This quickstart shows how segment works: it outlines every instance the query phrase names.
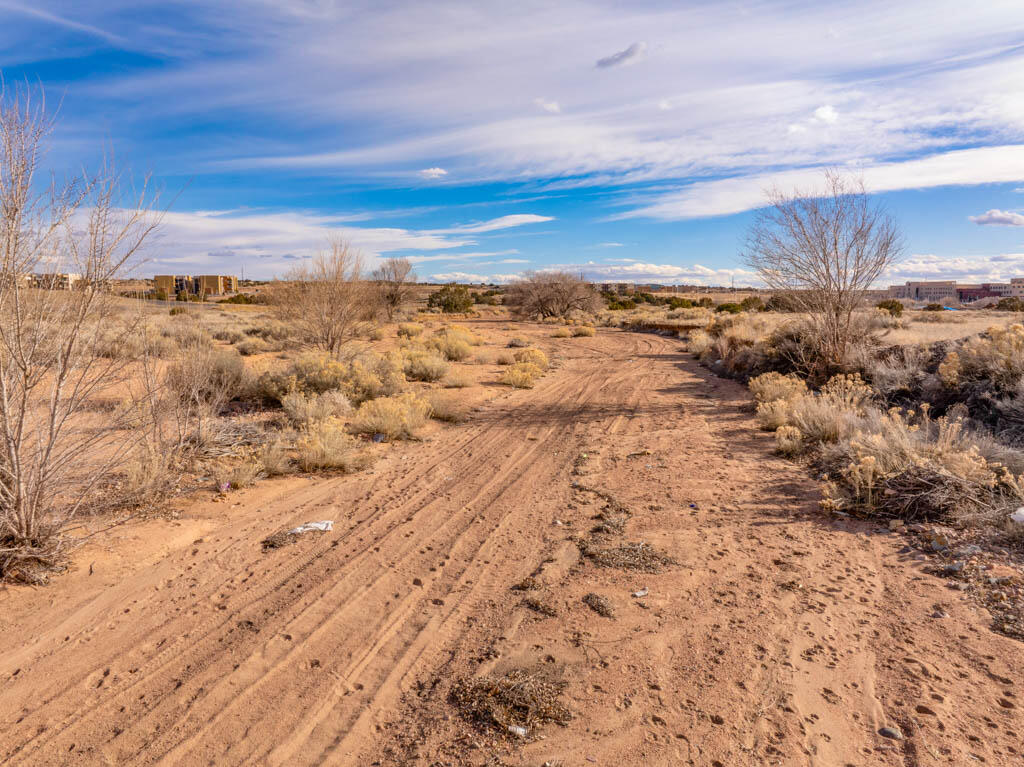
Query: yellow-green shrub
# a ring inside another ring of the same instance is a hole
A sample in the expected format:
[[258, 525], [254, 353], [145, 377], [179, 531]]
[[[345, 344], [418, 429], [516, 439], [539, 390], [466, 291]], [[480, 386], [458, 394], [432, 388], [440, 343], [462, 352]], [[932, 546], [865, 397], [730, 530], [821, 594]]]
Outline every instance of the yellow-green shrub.
[[534, 365], [542, 371], [547, 369], [550, 364], [546, 355], [542, 350], [535, 348], [522, 349], [514, 354], [515, 361], [519, 363], [529, 363]]
[[429, 403], [411, 392], [402, 395], [387, 397], [366, 401], [357, 410], [351, 422], [351, 428], [355, 433], [382, 434], [387, 440], [413, 438], [417, 431], [426, 423], [431, 411]]
[[538, 366], [531, 362], [518, 362], [506, 368], [499, 381], [504, 384], [509, 385], [515, 388], [533, 388], [537, 378], [542, 375], [542, 371]]
[[593, 337], [596, 332], [594, 328], [589, 326], [577, 326], [572, 329], [572, 337]]
[[423, 351], [406, 351], [404, 369], [407, 380], [432, 382], [442, 379], [449, 370], [449, 363], [439, 354]]
[[775, 372], [771, 372], [749, 379], [748, 386], [758, 403], [765, 403], [777, 400], [789, 400], [807, 393], [808, 389], [805, 381], [794, 374], [785, 375]]

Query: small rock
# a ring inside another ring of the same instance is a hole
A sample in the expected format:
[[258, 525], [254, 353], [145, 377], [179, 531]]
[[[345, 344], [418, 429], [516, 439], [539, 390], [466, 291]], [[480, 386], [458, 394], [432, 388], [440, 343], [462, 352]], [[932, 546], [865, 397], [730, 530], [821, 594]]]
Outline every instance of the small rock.
[[930, 715], [934, 716], [935, 712], [927, 706], [923, 705], [919, 705], [914, 709], [917, 713], [925, 715]]
[[878, 730], [878, 734], [884, 737], [896, 740], [903, 740], [904, 737], [901, 731], [896, 727], [883, 727]]
[[937, 619], [941, 619], [949, 617], [947, 612], [941, 610], [936, 610], [932, 613], [930, 617]]
[[717, 714], [713, 714], [710, 718], [711, 722], [716, 725], [720, 725], [724, 724], [724, 718]]
[[898, 529], [904, 525], [903, 521], [899, 519], [890, 519], [888, 526], [890, 531], [894, 531]]

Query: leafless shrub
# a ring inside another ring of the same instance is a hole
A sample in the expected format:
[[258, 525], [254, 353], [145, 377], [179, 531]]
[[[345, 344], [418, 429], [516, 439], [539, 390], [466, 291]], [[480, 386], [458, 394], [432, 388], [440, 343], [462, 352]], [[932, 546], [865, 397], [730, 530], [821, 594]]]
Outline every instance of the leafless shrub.
[[[131, 414], [126, 410], [105, 413], [99, 421], [88, 413], [88, 401], [117, 387], [126, 377], [126, 359], [103, 355], [102, 339], [110, 340], [110, 331], [132, 334], [136, 324], [107, 323], [117, 315], [116, 301], [104, 288], [131, 266], [159, 222], [146, 186], [130, 200], [123, 194], [120, 177], [108, 168], [60, 185], [39, 179], [39, 165], [51, 127], [43, 97], [28, 90], [13, 94], [0, 90], [0, 473], [0, 577], [17, 577], [33, 568], [55, 562], [66, 543], [61, 534], [93, 492], [111, 479], [138, 436], [122, 427]], [[81, 275], [76, 289], [60, 289], [63, 274]]]
[[383, 306], [389, 321], [393, 319], [395, 314], [409, 299], [416, 276], [412, 271], [411, 262], [406, 258], [387, 258], [373, 273], [373, 278], [376, 282], [380, 301]]
[[592, 286], [580, 277], [566, 272], [526, 272], [521, 280], [511, 284], [506, 291], [504, 303], [522, 316], [563, 317], [575, 310], [594, 314], [602, 307], [603, 303], [599, 295]]
[[770, 206], [758, 213], [748, 234], [746, 262], [770, 288], [787, 297], [800, 312], [806, 313], [816, 332], [816, 367], [823, 372], [839, 369], [847, 358], [848, 347], [854, 337], [852, 329], [854, 311], [862, 304], [864, 294], [896, 259], [902, 250], [902, 239], [894, 220], [870, 200], [862, 181], [848, 179], [833, 171], [825, 174], [823, 194], [796, 192], [788, 195], [777, 189], [768, 194]]
[[337, 357], [345, 345], [367, 333], [376, 317], [378, 306], [372, 285], [363, 279], [361, 255], [342, 240], [335, 238], [330, 241], [329, 250], [290, 270], [283, 281], [276, 285], [272, 293], [273, 307], [280, 319], [292, 326], [301, 340], [314, 348]]

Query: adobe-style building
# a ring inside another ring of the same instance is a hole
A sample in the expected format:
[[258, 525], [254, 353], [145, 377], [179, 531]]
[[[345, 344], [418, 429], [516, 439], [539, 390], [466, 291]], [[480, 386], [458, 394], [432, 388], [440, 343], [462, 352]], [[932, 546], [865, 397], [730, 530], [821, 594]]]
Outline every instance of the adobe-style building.
[[155, 275], [154, 280], [154, 286], [157, 291], [162, 291], [169, 296], [175, 296], [181, 293], [189, 295], [208, 296], [222, 295], [238, 291], [238, 278], [233, 275]]

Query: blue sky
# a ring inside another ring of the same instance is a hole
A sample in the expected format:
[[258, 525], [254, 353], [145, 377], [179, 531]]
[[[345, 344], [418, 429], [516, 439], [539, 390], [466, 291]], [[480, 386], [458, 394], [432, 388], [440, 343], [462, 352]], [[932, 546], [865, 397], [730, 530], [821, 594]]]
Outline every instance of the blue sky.
[[336, 231], [374, 259], [408, 255], [422, 279], [505, 280], [526, 269], [571, 268], [596, 279], [725, 284], [750, 282], [739, 257], [745, 229], [767, 186], [812, 188], [826, 165], [858, 172], [905, 227], [908, 254], [886, 279], [947, 278], [978, 280], [1024, 276], [1024, 4], [1020, 0], [861, 2], [457, 2], [248, 0], [199, 2], [0, 0], [0, 69], [7, 83], [41, 82], [60, 111], [48, 164], [61, 171], [95, 163], [106, 149], [137, 176], [151, 172], [173, 202], [145, 272], [242, 272], [251, 277], [272, 277], [321, 248]]

